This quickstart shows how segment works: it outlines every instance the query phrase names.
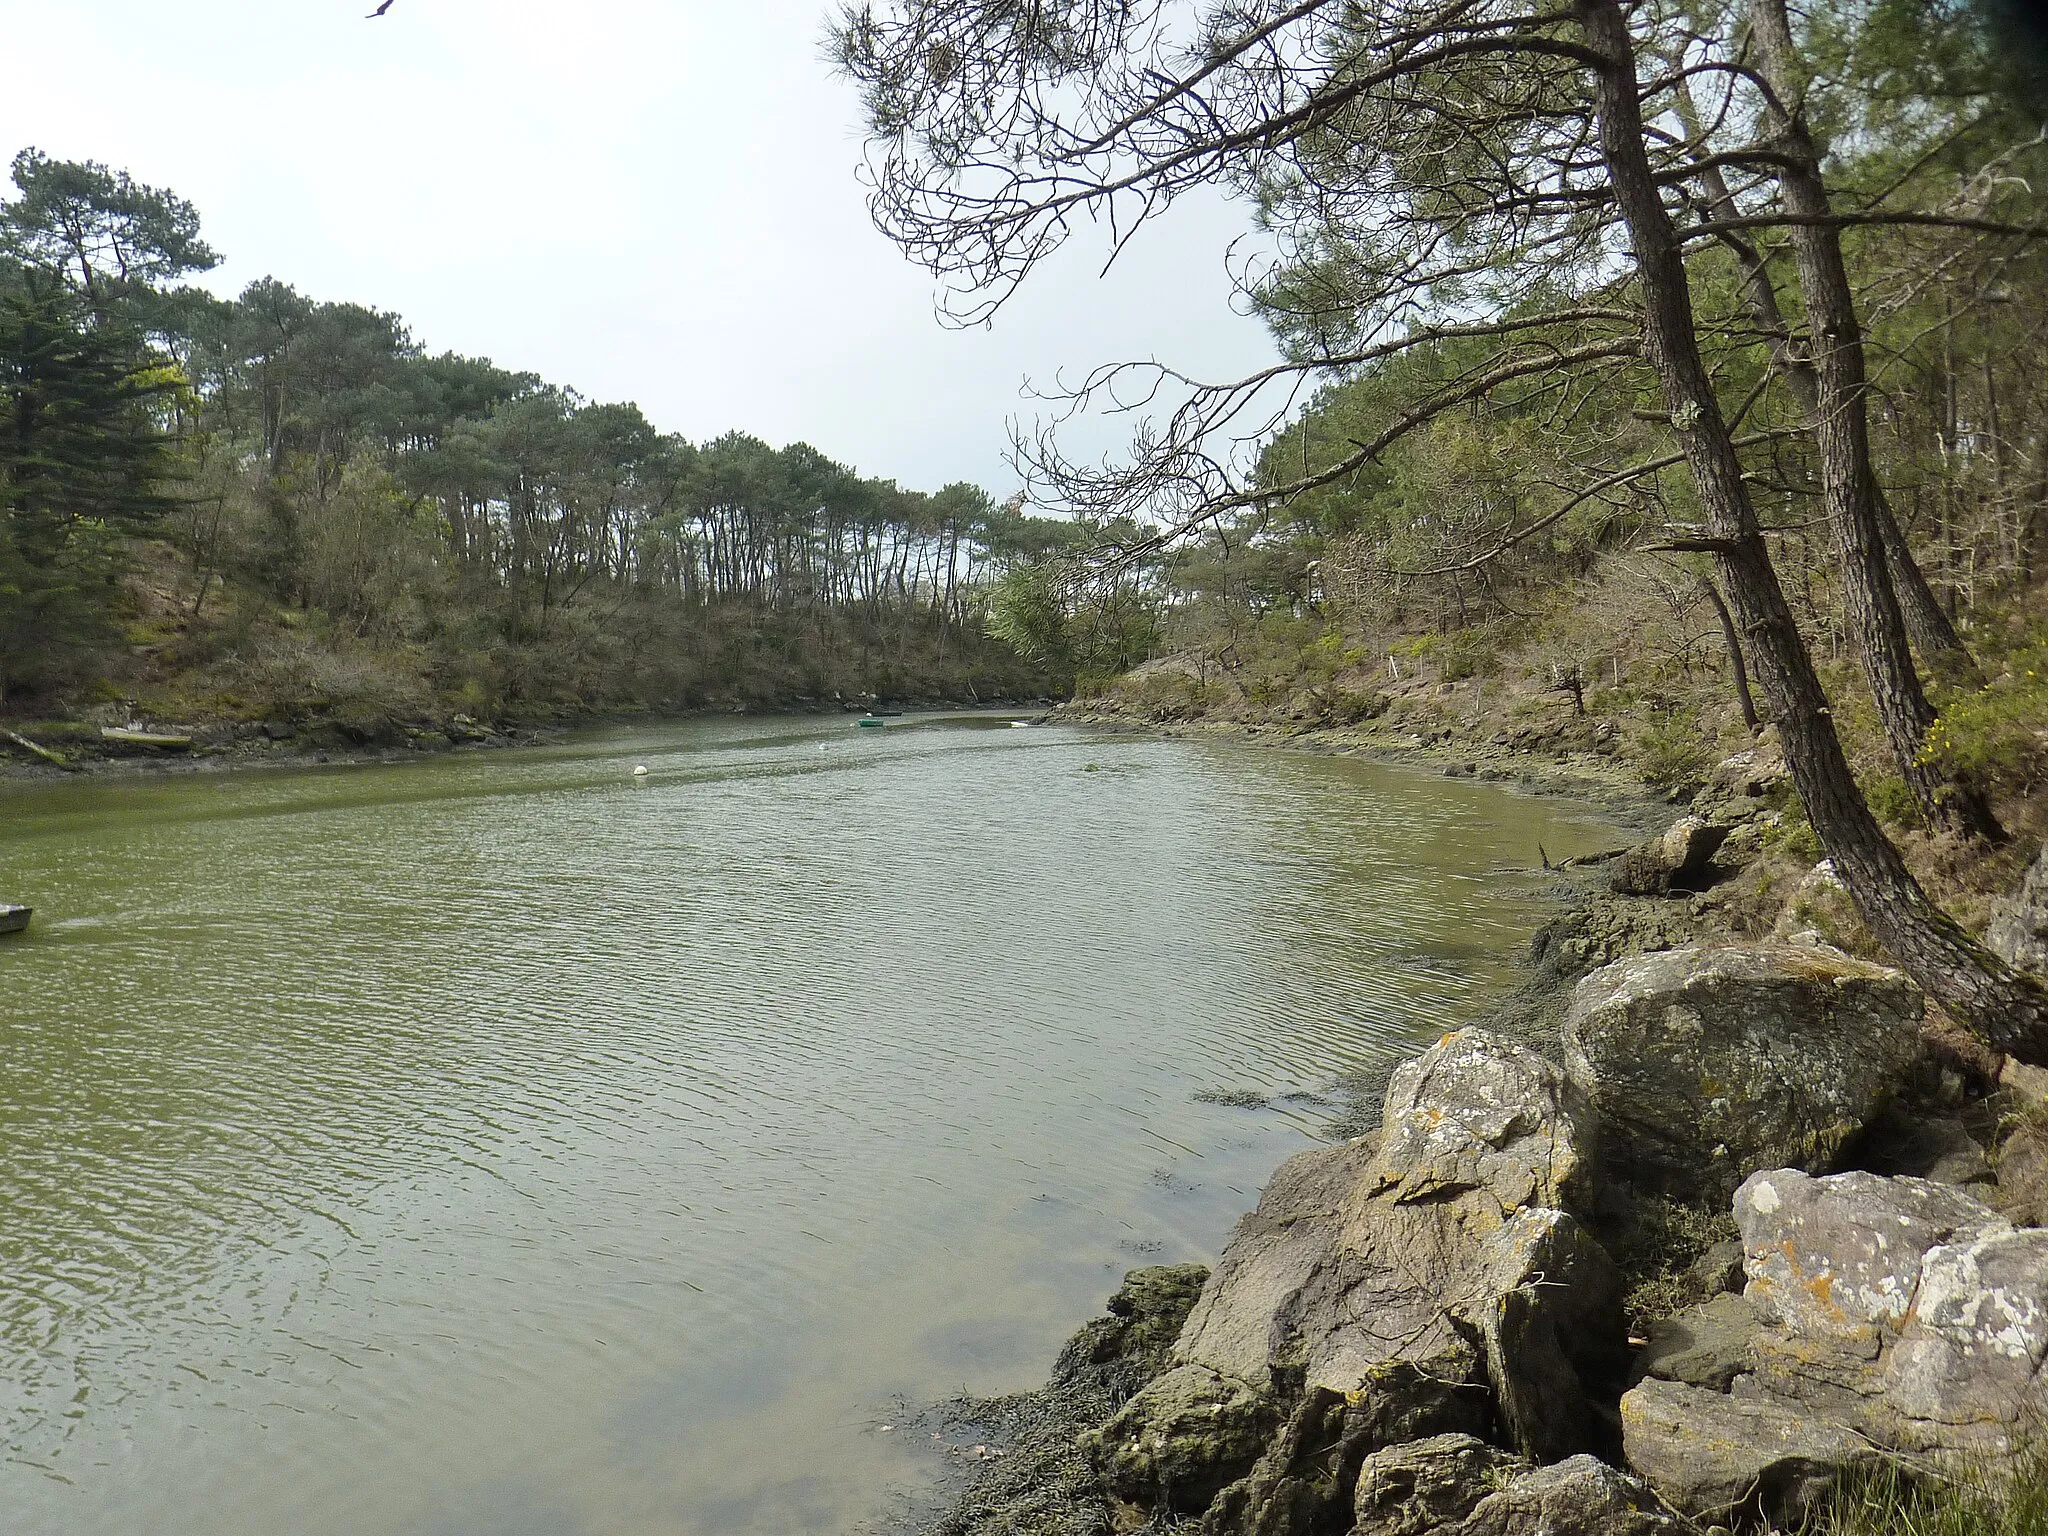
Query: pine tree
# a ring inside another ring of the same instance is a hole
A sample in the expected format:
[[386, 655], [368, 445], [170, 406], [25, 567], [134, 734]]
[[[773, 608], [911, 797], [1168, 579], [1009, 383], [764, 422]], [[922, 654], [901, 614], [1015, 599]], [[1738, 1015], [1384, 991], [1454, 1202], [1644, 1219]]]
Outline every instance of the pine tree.
[[174, 503], [167, 485], [171, 465], [158, 407], [181, 384], [175, 373], [160, 366], [136, 332], [115, 321], [92, 318], [81, 298], [37, 269], [20, 267], [0, 274], [0, 690], [57, 682], [110, 638], [123, 538], [148, 531]]

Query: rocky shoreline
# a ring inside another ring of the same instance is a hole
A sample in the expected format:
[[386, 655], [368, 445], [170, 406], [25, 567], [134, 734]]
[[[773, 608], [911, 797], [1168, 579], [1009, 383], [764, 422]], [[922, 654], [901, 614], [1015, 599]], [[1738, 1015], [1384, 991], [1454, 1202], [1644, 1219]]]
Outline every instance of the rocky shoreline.
[[[1970, 1054], [1906, 977], [1830, 945], [1789, 901], [1769, 935], [1740, 937], [1713, 896], [1758, 855], [1780, 816], [1782, 774], [1766, 746], [1723, 764], [1688, 812], [1631, 849], [1567, 870], [1570, 908], [1531, 944], [1529, 982], [1476, 1025], [1455, 1030], [1390, 1074], [1375, 1124], [1285, 1163], [1234, 1231], [1215, 1269], [1140, 1270], [1067, 1348], [1042, 1391], [948, 1410], [997, 1445], [927, 1531], [944, 1536], [1075, 1536], [1182, 1528], [1216, 1536], [1630, 1536], [1801, 1528], [1869, 1482], [2003, 1497], [2001, 1479], [2048, 1476], [2041, 1440], [2048, 1419], [2048, 1073]], [[1993, 925], [1992, 942], [2021, 964], [2048, 953], [2048, 852]], [[1423, 746], [1183, 724], [1174, 735], [1272, 736], [1308, 749], [1413, 759]], [[1530, 786], [1648, 807], [1628, 786], [1568, 767], [1542, 770]]]

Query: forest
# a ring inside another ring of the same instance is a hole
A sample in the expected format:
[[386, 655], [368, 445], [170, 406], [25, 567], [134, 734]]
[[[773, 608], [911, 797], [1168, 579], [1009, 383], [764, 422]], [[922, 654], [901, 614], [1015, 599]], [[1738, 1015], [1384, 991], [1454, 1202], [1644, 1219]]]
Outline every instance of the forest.
[[90, 710], [173, 719], [338, 719], [373, 733], [456, 709], [489, 719], [607, 708], [685, 708], [873, 694], [978, 697], [1042, 691], [1042, 670], [985, 633], [983, 591], [993, 571], [1071, 541], [1074, 529], [959, 483], [928, 494], [856, 472], [802, 442], [779, 449], [737, 430], [700, 444], [657, 429], [634, 404], [603, 402], [481, 358], [429, 353], [397, 315], [352, 302], [321, 302], [272, 277], [223, 300], [191, 281], [218, 265], [189, 202], [97, 163], [59, 161], [30, 148], [13, 160], [13, 192], [0, 211], [0, 710], [24, 720]]

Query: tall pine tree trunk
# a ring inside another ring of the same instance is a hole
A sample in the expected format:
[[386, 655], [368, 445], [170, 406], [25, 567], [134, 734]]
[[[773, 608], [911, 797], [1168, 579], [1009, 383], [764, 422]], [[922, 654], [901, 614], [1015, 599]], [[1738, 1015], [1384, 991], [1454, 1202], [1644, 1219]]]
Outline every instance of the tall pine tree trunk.
[[1633, 46], [1619, 0], [1576, 0], [1575, 14], [1590, 46], [1604, 60], [1594, 71], [1599, 144], [1635, 253], [1644, 304], [1646, 346], [1694, 477], [1721, 581], [1749, 645], [1750, 657], [1772, 702], [1792, 777], [1815, 831], [1874, 936], [1932, 997], [1995, 1047], [2037, 1062], [2048, 1061], [2048, 993], [1992, 958], [1927, 897], [1866, 806], [1842, 752], [1824, 692], [1769, 557], [1732, 438], [1700, 353], [1682, 252], [1647, 156]]
[[[1882, 488], [1874, 486], [1874, 507], [1887, 570], [1912, 640], [1930, 666], [1944, 678], [1969, 686], [1982, 685], [1981, 672], [1914, 557]], [[1809, 424], [1819, 418], [1819, 386], [1812, 363], [1795, 349], [1765, 257], [1742, 237], [1731, 233], [1722, 236], [1742, 267], [1744, 303], [1767, 342], [1773, 362]], [[1717, 164], [1701, 167], [1697, 178], [1706, 192], [1709, 212], [1718, 219], [1735, 219], [1741, 213]], [[1688, 136], [1700, 141], [1703, 129], [1683, 80], [1676, 89]]]
[[1979, 789], [1953, 779], [1925, 759], [1923, 745], [1936, 716], [1913, 663], [1903, 615], [1888, 569], [1868, 442], [1865, 358], [1858, 317], [1837, 230], [1825, 222], [1832, 210], [1801, 104], [1803, 88], [1783, 0], [1750, 0], [1749, 14], [1762, 72], [1775, 99], [1769, 113], [1783, 159], [1779, 179], [1787, 211], [1800, 220], [1789, 229], [1806, 306], [1815, 406], [1811, 419], [1819, 451], [1823, 498], [1837, 547], [1851, 627], [1877, 709], [1900, 769], [1929, 825], [1992, 841], [2002, 841], [2006, 835]]

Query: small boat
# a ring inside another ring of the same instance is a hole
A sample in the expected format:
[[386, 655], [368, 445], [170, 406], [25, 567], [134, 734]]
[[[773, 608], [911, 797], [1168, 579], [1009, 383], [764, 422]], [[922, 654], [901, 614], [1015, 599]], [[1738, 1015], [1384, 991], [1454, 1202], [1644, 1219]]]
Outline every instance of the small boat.
[[27, 928], [33, 912], [31, 907], [14, 905], [0, 905], [0, 935], [21, 932]]
[[887, 723], [885, 719], [878, 716], [869, 715], [859, 718], [856, 723], [859, 727], [868, 728], [877, 728], [884, 727]]

